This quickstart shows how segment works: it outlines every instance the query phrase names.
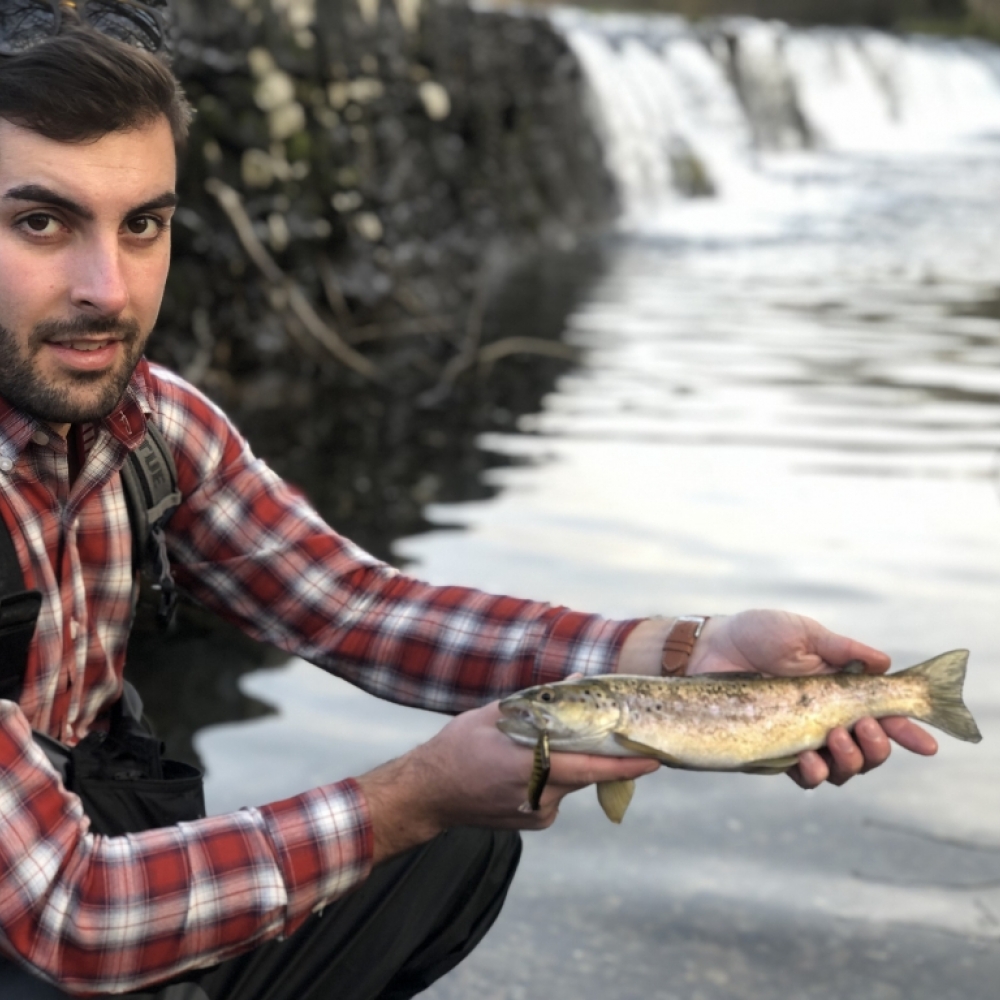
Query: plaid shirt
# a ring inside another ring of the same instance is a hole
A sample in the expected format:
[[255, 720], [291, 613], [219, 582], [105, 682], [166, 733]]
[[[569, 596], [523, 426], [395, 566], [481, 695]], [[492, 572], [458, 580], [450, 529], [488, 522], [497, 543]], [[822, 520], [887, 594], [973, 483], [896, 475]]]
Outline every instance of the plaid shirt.
[[168, 542], [175, 579], [189, 594], [254, 636], [304, 657], [385, 699], [445, 712], [459, 712], [512, 690], [577, 672], [609, 673], [634, 622], [617, 622], [536, 603], [454, 587], [431, 587], [382, 564], [332, 531], [298, 494], [257, 459], [219, 409], [171, 372], [142, 362], [116, 411], [89, 429], [85, 461], [71, 482], [67, 442], [0, 399], [0, 493], [27, 583], [45, 595], [19, 705], [0, 700], [0, 951], [64, 987], [83, 994], [134, 990], [194, 967], [209, 966], [268, 939], [291, 933], [310, 915], [368, 876], [373, 839], [366, 805], [355, 782], [348, 779], [269, 806], [116, 839], [93, 835], [76, 796], [67, 792], [30, 736], [32, 727], [71, 744], [83, 738], [119, 694], [134, 593], [131, 532], [119, 473], [128, 451], [142, 442], [147, 416], [154, 418], [172, 448], [184, 500], [169, 524]]

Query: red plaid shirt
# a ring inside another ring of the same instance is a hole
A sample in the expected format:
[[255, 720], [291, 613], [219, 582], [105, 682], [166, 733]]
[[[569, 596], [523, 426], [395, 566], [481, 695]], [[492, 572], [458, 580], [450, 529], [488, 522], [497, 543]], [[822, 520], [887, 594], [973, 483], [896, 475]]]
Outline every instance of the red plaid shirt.
[[615, 622], [550, 606], [453, 587], [431, 587], [382, 564], [331, 530], [298, 494], [257, 459], [219, 409], [174, 374], [142, 362], [115, 413], [91, 429], [83, 468], [70, 480], [67, 442], [0, 400], [0, 490], [27, 584], [45, 595], [19, 705], [0, 700], [0, 951], [75, 993], [122, 992], [219, 961], [275, 936], [291, 934], [308, 916], [368, 876], [373, 842], [366, 805], [355, 782], [347, 779], [268, 806], [126, 837], [93, 836], [76, 796], [67, 792], [30, 736], [32, 727], [75, 744], [119, 695], [133, 599], [132, 538], [119, 472], [128, 451], [140, 443], [151, 415], [172, 447], [184, 500], [169, 524], [168, 541], [175, 578], [191, 595], [252, 635], [299, 655], [386, 699], [445, 712], [460, 712], [506, 692], [575, 672], [609, 673], [634, 622]]

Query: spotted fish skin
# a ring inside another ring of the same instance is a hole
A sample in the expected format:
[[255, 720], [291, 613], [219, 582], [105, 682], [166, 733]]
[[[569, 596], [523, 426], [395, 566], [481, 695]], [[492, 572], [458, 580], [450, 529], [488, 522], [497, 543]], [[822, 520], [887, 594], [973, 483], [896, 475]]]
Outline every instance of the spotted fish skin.
[[831, 729], [851, 726], [864, 717], [906, 716], [927, 723], [962, 740], [978, 742], [982, 736], [961, 697], [969, 651], [955, 650], [893, 674], [838, 673], [806, 677], [778, 678], [742, 674], [671, 678], [608, 675], [564, 681], [526, 689], [501, 700], [498, 727], [517, 743], [535, 747], [541, 732], [547, 733], [551, 750], [624, 757], [649, 756], [675, 767], [700, 770], [778, 772], [792, 766], [801, 752], [823, 746]]

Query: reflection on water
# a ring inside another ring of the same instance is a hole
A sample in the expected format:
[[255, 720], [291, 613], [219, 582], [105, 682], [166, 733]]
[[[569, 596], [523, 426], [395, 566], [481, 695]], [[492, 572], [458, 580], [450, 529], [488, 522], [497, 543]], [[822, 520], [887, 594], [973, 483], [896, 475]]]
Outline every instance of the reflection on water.
[[[522, 415], [535, 412], [569, 362], [544, 355], [515, 356], [458, 384], [452, 394], [429, 406], [409, 397], [372, 390], [339, 399], [336, 407], [324, 407], [322, 399], [306, 409], [256, 407], [232, 415], [255, 448], [280, 474], [303, 490], [326, 519], [341, 532], [381, 558], [393, 558], [393, 540], [429, 529], [423, 510], [432, 501], [456, 503], [486, 500], [497, 494], [486, 473], [518, 460], [479, 445], [482, 432], [512, 427]], [[144, 695], [150, 716], [174, 757], [202, 764], [194, 744], [195, 733], [215, 725], [248, 721], [273, 714], [274, 700], [255, 698], [243, 675], [288, 659], [284, 654], [256, 643], [197, 610], [182, 606], [176, 631], [164, 638], [155, 625], [152, 599], [143, 606], [130, 644], [128, 676]], [[482, 342], [490, 343], [511, 335], [558, 341], [572, 312], [602, 264], [599, 249], [586, 246], [574, 251], [525, 261], [511, 272], [483, 317]], [[249, 771], [243, 771], [234, 794], [245, 797]]]
[[[437, 528], [396, 541], [393, 553], [424, 578], [549, 599], [613, 615], [732, 611], [755, 605], [788, 606], [884, 647], [901, 667], [960, 645], [972, 649], [967, 700], [985, 736], [977, 747], [942, 738], [941, 753], [931, 762], [898, 753], [885, 768], [846, 787], [805, 794], [783, 779], [663, 772], [642, 782], [624, 826], [611, 828], [589, 794], [570, 799], [554, 831], [528, 839], [524, 869], [498, 927], [474, 958], [428, 994], [438, 1000], [469, 997], [528, 998], [873, 998], [927, 1000], [992, 996], [1000, 969], [1000, 670], [997, 596], [1000, 591], [1000, 502], [995, 485], [1000, 438], [1000, 213], [1000, 147], [982, 137], [978, 146], [886, 157], [871, 150], [755, 156], [753, 191], [668, 205], [631, 222], [609, 246], [606, 269], [566, 320], [566, 339], [584, 349], [584, 361], [527, 402], [513, 428], [489, 430], [476, 444], [508, 461], [472, 463], [478, 484], [439, 495], [423, 514]], [[280, 709], [270, 718], [200, 731], [195, 743], [209, 764], [213, 808], [266, 800], [369, 765], [427, 736], [438, 720], [369, 700], [298, 662], [245, 676], [242, 691]]]

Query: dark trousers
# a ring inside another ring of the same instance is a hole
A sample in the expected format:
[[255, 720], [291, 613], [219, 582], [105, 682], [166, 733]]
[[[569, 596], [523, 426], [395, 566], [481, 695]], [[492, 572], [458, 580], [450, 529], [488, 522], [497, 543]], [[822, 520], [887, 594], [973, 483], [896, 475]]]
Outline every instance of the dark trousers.
[[[474, 949], [498, 916], [519, 860], [521, 846], [518, 834], [459, 828], [377, 867], [366, 882], [310, 920], [285, 942], [268, 942], [250, 952], [166, 986], [126, 996], [134, 1000], [405, 1000], [420, 992], [457, 965]], [[59, 1000], [69, 995], [0, 960], [0, 999], [5, 1000]]]

